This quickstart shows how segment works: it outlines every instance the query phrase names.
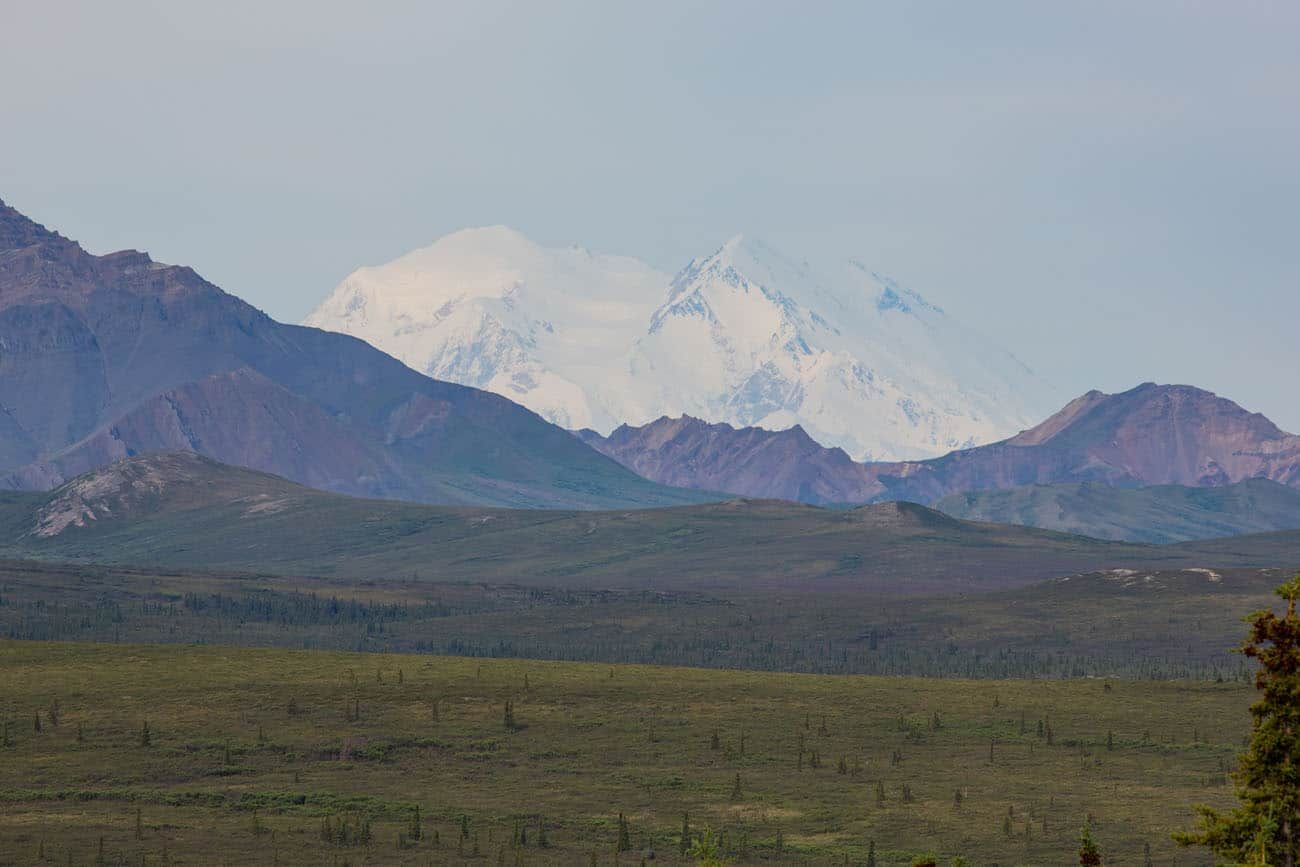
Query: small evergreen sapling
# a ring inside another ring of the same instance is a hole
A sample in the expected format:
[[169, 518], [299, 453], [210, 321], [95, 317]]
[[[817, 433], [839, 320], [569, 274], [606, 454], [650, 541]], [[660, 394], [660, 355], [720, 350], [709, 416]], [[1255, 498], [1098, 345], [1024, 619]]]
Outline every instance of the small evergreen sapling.
[[1095, 867], [1102, 864], [1102, 860], [1099, 848], [1091, 836], [1091, 822], [1085, 822], [1080, 837], [1080, 845], [1078, 853], [1080, 867]]
[[630, 830], [628, 822], [624, 814], [620, 812], [618, 818], [618, 831], [617, 852], [626, 852], [631, 850], [632, 846], [630, 838]]

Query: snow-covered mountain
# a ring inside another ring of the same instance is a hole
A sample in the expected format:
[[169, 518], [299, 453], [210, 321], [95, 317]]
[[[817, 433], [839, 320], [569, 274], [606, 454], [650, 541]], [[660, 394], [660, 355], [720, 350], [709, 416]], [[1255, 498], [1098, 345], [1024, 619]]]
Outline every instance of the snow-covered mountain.
[[598, 255], [579, 248], [545, 248], [504, 227], [460, 231], [383, 266], [360, 269], [347, 277], [304, 323], [361, 337], [428, 375], [495, 391], [566, 427], [608, 431], [622, 423], [639, 425], [668, 414], [777, 430], [799, 424], [815, 439], [864, 461], [926, 457], [1007, 436], [1038, 422], [1055, 403], [1049, 389], [1010, 354], [960, 326], [919, 296], [853, 260], [819, 268], [787, 258], [762, 243], [739, 236], [670, 277], [633, 258]]

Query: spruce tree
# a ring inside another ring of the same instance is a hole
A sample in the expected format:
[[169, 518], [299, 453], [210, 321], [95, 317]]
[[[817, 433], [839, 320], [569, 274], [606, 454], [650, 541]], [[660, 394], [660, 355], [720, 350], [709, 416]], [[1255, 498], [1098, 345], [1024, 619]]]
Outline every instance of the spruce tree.
[[684, 813], [682, 824], [680, 846], [680, 851], [682, 855], [686, 855], [690, 848], [691, 833], [688, 813]]
[[734, 783], [730, 798], [733, 802], [742, 800], [742, 791], [740, 773], [735, 773]]
[[869, 841], [868, 854], [867, 856], [866, 867], [877, 867], [876, 854], [876, 848], [874, 839]]
[[630, 829], [626, 818], [623, 813], [619, 813], [618, 822], [618, 833], [617, 852], [623, 852], [630, 851], [632, 847], [630, 839]]
[[1295, 867], [1300, 860], [1300, 643], [1300, 622], [1295, 603], [1300, 594], [1300, 572], [1276, 591], [1287, 603], [1282, 617], [1267, 609], [1250, 616], [1251, 631], [1240, 652], [1259, 663], [1254, 683], [1261, 696], [1251, 708], [1252, 731], [1247, 751], [1240, 758], [1235, 778], [1240, 807], [1227, 813], [1203, 806], [1197, 807], [1201, 827], [1195, 832], [1176, 834], [1174, 839], [1182, 845], [1199, 845], [1234, 863], [1280, 867]]
[[1095, 867], [1102, 864], [1100, 851], [1091, 835], [1091, 822], [1085, 822], [1080, 836], [1079, 861], [1080, 867]]
[[147, 720], [145, 720], [142, 725], [139, 741], [142, 747], [149, 747], [152, 742], [152, 734]]

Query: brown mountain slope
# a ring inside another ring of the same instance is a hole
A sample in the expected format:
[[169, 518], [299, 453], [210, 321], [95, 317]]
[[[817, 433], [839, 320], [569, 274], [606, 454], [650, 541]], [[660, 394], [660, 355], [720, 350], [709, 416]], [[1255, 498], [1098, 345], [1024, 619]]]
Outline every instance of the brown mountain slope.
[[202, 279], [190, 268], [163, 265], [134, 250], [97, 257], [0, 202], [0, 474], [9, 487], [48, 488], [93, 467], [140, 451], [182, 448], [341, 492], [432, 502], [585, 508], [645, 506], [700, 501], [702, 495], [671, 490], [646, 482], [528, 411], [496, 395], [426, 378], [355, 338], [279, 323]]
[[1039, 485], [1093, 483], [1125, 488], [1155, 485], [1220, 486], [1258, 477], [1300, 488], [1300, 438], [1284, 432], [1263, 416], [1248, 412], [1231, 401], [1191, 386], [1145, 384], [1122, 394], [1087, 393], [1038, 426], [1003, 442], [957, 451], [933, 460], [899, 463], [855, 464], [842, 451], [820, 447], [799, 429], [777, 432], [708, 424], [691, 418], [661, 419], [640, 428], [621, 427], [606, 438], [585, 430], [579, 437], [647, 478], [671, 484], [720, 490], [747, 496], [792, 499], [815, 503], [854, 502], [893, 499], [930, 503], [955, 493]]
[[977, 490], [995, 490], [1031, 485], [1092, 482], [1121, 487], [1156, 485], [1218, 486], [1261, 477], [1290, 486], [1300, 486], [1300, 438], [1282, 431], [1262, 415], [1249, 412], [1229, 400], [1192, 386], [1145, 384], [1117, 395], [1089, 392], [1040, 425], [1006, 441], [951, 453], [934, 460], [869, 467], [892, 497], [930, 502], [952, 493]]
[[576, 434], [586, 443], [647, 478], [671, 485], [723, 491], [749, 497], [782, 499], [818, 504], [868, 502], [884, 490], [863, 464], [856, 463], [842, 449], [821, 447], [799, 426], [778, 433], [752, 427], [737, 429], [727, 424], [710, 424], [685, 415], [675, 419], [664, 417], [639, 428], [623, 425], [606, 437], [587, 429]]

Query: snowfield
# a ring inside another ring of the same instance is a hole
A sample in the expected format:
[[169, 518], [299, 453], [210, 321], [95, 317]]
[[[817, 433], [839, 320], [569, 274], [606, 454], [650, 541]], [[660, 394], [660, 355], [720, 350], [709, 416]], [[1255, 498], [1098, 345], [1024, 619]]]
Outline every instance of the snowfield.
[[1035, 423], [1055, 407], [1055, 396], [1030, 370], [1005, 351], [954, 322], [942, 310], [856, 261], [838, 262], [819, 267], [791, 259], [757, 241], [739, 236], [671, 277], [634, 258], [595, 254], [579, 247], [545, 248], [504, 226], [459, 231], [387, 264], [355, 270], [303, 323], [360, 337], [430, 376], [494, 391], [569, 429], [588, 427], [606, 434], [623, 422], [638, 426], [664, 415], [688, 414], [709, 421], [780, 430], [799, 424], [823, 445], [841, 447], [858, 460], [894, 460], [927, 457], [1009, 436]]

